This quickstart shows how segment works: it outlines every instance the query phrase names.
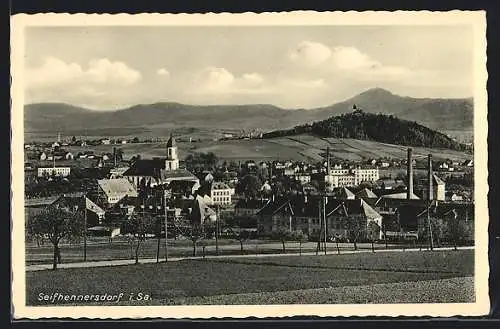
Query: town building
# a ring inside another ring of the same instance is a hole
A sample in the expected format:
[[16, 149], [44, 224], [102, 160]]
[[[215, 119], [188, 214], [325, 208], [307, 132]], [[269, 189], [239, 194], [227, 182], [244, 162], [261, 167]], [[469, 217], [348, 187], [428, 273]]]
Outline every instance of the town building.
[[134, 185], [137, 188], [142, 185], [147, 185], [152, 186], [168, 184], [173, 181], [180, 180], [194, 181], [199, 183], [199, 179], [193, 174], [187, 170], [179, 167], [179, 162], [176, 143], [174, 138], [171, 134], [166, 146], [167, 158], [139, 159], [135, 160], [127, 171], [123, 173], [123, 176], [128, 178]]
[[341, 187], [335, 189], [332, 194], [334, 196], [338, 199], [343, 200], [354, 200], [355, 198], [355, 194], [347, 188], [345, 187]]
[[[446, 183], [435, 174], [432, 174], [432, 200], [445, 201], [446, 199]], [[423, 192], [423, 198], [425, 199], [429, 199], [428, 195], [429, 193], [428, 189], [423, 189], [422, 194]]]
[[25, 214], [26, 219], [31, 216], [35, 216], [44, 211], [47, 207], [56, 205], [61, 199], [61, 195], [54, 196], [37, 198], [27, 198], [24, 200]]
[[128, 167], [118, 167], [110, 169], [110, 177], [108, 178], [112, 179], [115, 178], [119, 178], [123, 177], [123, 174], [130, 168]]
[[306, 184], [311, 182], [311, 176], [307, 173], [296, 173], [295, 176], [295, 180], [299, 181], [302, 185]]
[[335, 169], [330, 169], [329, 174], [325, 175], [325, 183], [332, 188], [339, 187], [348, 187], [357, 186], [364, 182], [375, 182], [379, 180], [379, 172], [378, 168], [363, 168], [341, 169]]
[[[283, 196], [270, 201], [257, 213], [258, 219], [258, 230], [260, 234], [267, 235], [282, 229], [290, 231], [300, 231], [309, 236], [319, 235], [324, 225], [321, 223], [319, 215], [322, 208], [323, 197], [317, 196], [295, 195], [293, 196]], [[327, 218], [326, 231], [328, 237], [347, 238], [352, 237], [354, 233], [358, 241], [366, 240], [369, 225], [373, 221], [379, 228], [382, 226], [382, 216], [369, 205], [368, 203], [361, 199], [349, 200], [341, 200], [331, 197], [325, 197], [326, 202], [324, 212]], [[383, 237], [380, 228], [377, 232], [377, 239]], [[355, 233], [353, 227], [357, 227], [359, 229]]]
[[213, 182], [211, 185], [210, 197], [214, 204], [223, 206], [226, 205], [230, 205], [232, 202], [232, 195], [234, 195], [234, 189], [229, 187], [228, 185], [222, 182]]
[[39, 167], [37, 170], [37, 176], [40, 177], [49, 177], [53, 176], [62, 177], [66, 177], [70, 175], [71, 169], [70, 167]]
[[366, 200], [367, 199], [377, 199], [378, 197], [374, 192], [367, 188], [363, 188], [362, 190], [357, 193], [356, 192], [356, 197]]
[[260, 210], [270, 201], [266, 199], [241, 199], [236, 202], [234, 210], [235, 216], [247, 216], [251, 217], [255, 216], [258, 212]]
[[97, 181], [100, 191], [104, 193], [108, 205], [112, 205], [116, 203], [125, 197], [129, 197], [133, 198], [138, 196], [137, 190], [135, 188], [126, 178], [115, 178], [113, 179], [102, 179]]

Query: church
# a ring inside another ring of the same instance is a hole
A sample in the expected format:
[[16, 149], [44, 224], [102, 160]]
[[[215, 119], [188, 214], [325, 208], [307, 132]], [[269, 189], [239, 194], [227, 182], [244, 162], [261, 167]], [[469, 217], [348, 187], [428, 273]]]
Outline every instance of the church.
[[179, 167], [179, 162], [176, 141], [171, 133], [170, 137], [166, 145], [166, 158], [140, 159], [133, 162], [128, 170], [123, 173], [124, 178], [125, 177], [137, 188], [142, 185], [148, 185], [152, 187], [159, 185], [169, 184], [173, 181], [186, 181], [191, 182], [194, 184], [199, 184], [199, 179], [187, 170]]

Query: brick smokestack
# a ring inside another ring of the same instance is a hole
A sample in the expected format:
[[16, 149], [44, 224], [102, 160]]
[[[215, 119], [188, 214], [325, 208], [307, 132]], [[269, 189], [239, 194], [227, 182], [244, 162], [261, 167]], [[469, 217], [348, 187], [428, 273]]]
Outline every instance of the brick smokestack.
[[407, 153], [407, 200], [410, 200], [413, 194], [413, 177], [412, 152], [412, 148], [408, 148]]
[[433, 177], [432, 158], [432, 154], [428, 154], [428, 196], [428, 200], [432, 200], [433, 198]]
[[326, 150], [327, 164], [327, 175], [330, 175], [330, 152], [329, 147], [328, 145]]
[[329, 146], [327, 146], [326, 153], [327, 167], [326, 172], [326, 176], [324, 177], [328, 178], [325, 180], [325, 192], [331, 192], [332, 188], [330, 184], [330, 153]]

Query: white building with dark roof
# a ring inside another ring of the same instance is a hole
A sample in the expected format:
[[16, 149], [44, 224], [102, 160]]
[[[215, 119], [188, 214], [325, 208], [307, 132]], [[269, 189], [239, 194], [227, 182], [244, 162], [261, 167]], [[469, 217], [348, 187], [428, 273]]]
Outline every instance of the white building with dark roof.
[[38, 177], [49, 177], [51, 176], [66, 177], [70, 175], [71, 169], [70, 167], [40, 167], [37, 169], [37, 173]]
[[212, 183], [211, 188], [210, 197], [214, 204], [219, 205], [230, 205], [232, 202], [232, 196], [235, 192], [234, 188], [230, 188], [226, 183], [220, 182], [216, 182]]
[[100, 189], [105, 195], [108, 204], [112, 205], [116, 203], [125, 197], [137, 197], [138, 194], [136, 189], [127, 178], [116, 178], [114, 179], [102, 179], [97, 181]]
[[348, 187], [357, 186], [364, 182], [375, 182], [379, 180], [379, 168], [364, 168], [342, 169], [337, 169], [333, 168], [335, 169], [330, 169], [330, 173], [325, 176], [325, 181], [331, 188], [342, 187]]

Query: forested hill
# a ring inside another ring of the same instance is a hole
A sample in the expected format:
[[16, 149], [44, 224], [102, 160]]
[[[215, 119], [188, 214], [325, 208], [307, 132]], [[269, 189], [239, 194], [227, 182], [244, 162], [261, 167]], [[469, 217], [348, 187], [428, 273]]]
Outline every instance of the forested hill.
[[360, 110], [356, 110], [353, 112], [331, 117], [325, 120], [315, 122], [311, 124], [300, 125], [292, 129], [275, 131], [264, 134], [262, 138], [267, 138], [302, 134], [309, 133], [317, 135], [321, 137], [344, 138], [349, 138], [375, 141], [385, 143], [419, 147], [442, 148], [465, 151], [470, 149], [469, 146], [460, 143], [441, 133], [411, 121], [402, 120], [392, 115], [376, 114], [366, 113]]

